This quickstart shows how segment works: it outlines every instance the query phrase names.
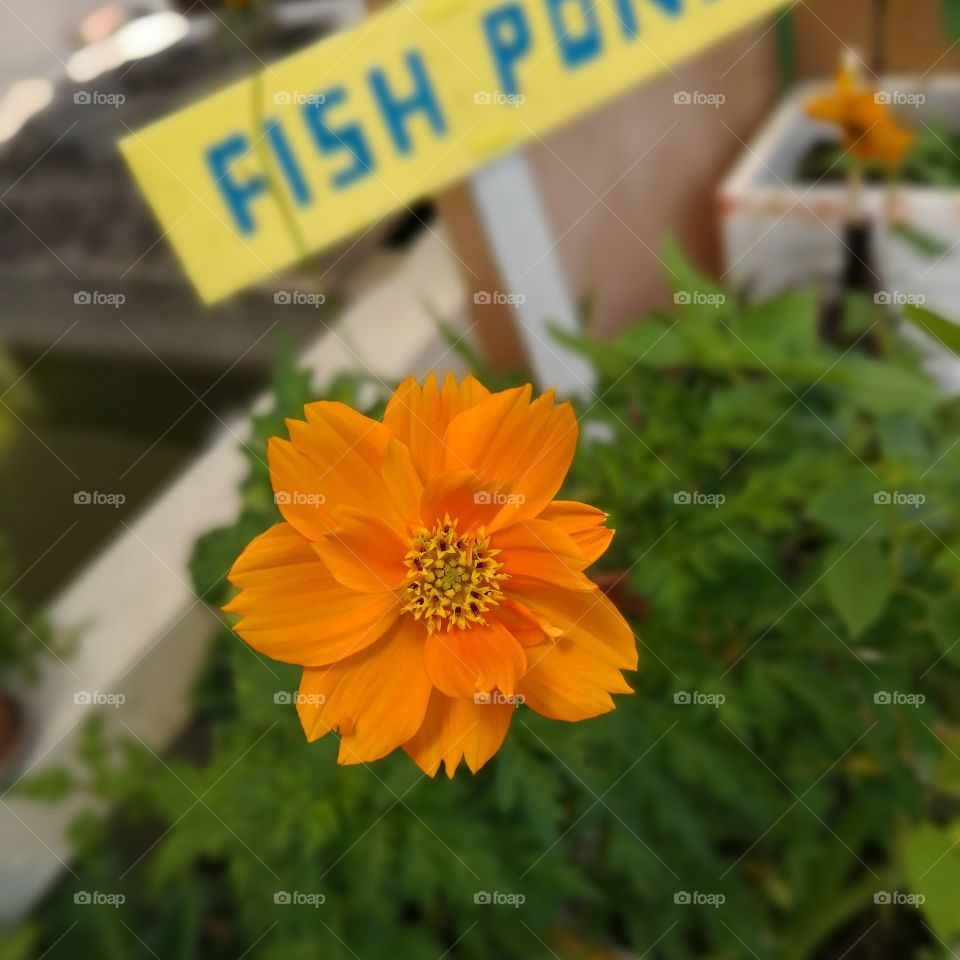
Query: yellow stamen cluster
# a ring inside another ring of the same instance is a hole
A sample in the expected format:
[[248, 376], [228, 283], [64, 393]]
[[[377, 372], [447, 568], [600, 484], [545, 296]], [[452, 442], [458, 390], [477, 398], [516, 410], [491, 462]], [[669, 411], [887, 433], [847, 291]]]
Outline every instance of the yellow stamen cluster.
[[486, 624], [483, 614], [492, 607], [498, 605], [503, 596], [498, 584], [507, 578], [507, 574], [500, 572], [502, 565], [494, 558], [501, 552], [489, 547], [489, 538], [482, 527], [470, 534], [460, 534], [457, 529], [458, 521], [446, 515], [432, 530], [423, 527], [413, 539], [405, 560], [408, 569], [404, 610], [413, 614], [416, 620], [424, 619], [429, 632], [442, 628], [444, 620], [448, 631], [455, 627], [465, 630], [471, 623]]

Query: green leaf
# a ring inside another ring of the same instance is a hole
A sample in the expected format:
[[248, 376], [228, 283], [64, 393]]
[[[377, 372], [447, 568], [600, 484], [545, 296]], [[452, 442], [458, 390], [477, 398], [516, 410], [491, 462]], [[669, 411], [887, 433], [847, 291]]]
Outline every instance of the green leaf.
[[57, 767], [26, 777], [15, 785], [14, 792], [20, 795], [34, 799], [48, 802], [59, 801], [68, 795], [74, 788], [74, 780], [70, 773], [65, 768]]
[[944, 830], [929, 824], [921, 824], [907, 836], [904, 848], [904, 870], [911, 892], [924, 896], [923, 913], [941, 940], [949, 941], [960, 932], [960, 913], [957, 909], [957, 894], [960, 889], [960, 852], [956, 846], [955, 830]]
[[891, 235], [899, 238], [918, 252], [932, 258], [942, 256], [950, 249], [948, 244], [927, 232], [911, 224], [902, 221], [898, 221], [891, 224], [889, 228]]
[[941, 0], [941, 12], [943, 24], [948, 40], [953, 41], [960, 40], [960, 0]]
[[876, 479], [865, 470], [859, 468], [854, 464], [857, 473], [841, 482], [827, 486], [810, 502], [807, 512], [809, 517], [840, 537], [847, 542], [855, 542], [859, 537], [875, 538], [881, 536], [885, 531], [890, 512], [879, 510], [874, 498], [880, 485]]
[[954, 353], [960, 355], [960, 327], [932, 311], [913, 305], [907, 305], [903, 310], [904, 319], [935, 340], [942, 346]]
[[928, 606], [928, 619], [932, 635], [944, 657], [955, 663], [960, 663], [960, 596], [953, 594], [946, 594], [930, 599]]
[[824, 582], [828, 598], [852, 638], [858, 638], [879, 619], [887, 604], [891, 589], [890, 566], [880, 544], [868, 539], [862, 539], [852, 547], [842, 544], [835, 545], [824, 557]]

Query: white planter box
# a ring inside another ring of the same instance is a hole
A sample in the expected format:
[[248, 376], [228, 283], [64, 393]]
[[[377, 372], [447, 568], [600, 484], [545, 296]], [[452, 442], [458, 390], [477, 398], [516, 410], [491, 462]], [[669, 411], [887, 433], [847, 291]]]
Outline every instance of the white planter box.
[[[836, 282], [844, 264], [843, 242], [844, 222], [851, 201], [845, 183], [802, 182], [797, 171], [815, 143], [838, 136], [835, 127], [808, 118], [804, 108], [811, 97], [826, 90], [823, 83], [801, 86], [784, 101], [721, 186], [719, 192], [726, 281], [752, 299], [762, 299], [794, 287], [817, 283], [826, 288]], [[894, 303], [914, 300], [956, 322], [960, 322], [960, 190], [904, 185], [897, 188], [893, 205], [888, 187], [870, 184], [863, 190], [862, 206], [874, 226], [875, 268], [880, 276], [878, 286]], [[942, 77], [923, 84], [912, 78], [889, 78], [879, 88], [901, 94], [921, 93], [925, 99], [920, 105], [900, 107], [904, 120], [914, 128], [945, 122], [952, 130], [960, 130], [960, 77]], [[891, 214], [944, 245], [946, 253], [926, 255], [887, 229]], [[960, 391], [960, 362], [938, 350], [930, 350], [930, 369], [950, 392]]]

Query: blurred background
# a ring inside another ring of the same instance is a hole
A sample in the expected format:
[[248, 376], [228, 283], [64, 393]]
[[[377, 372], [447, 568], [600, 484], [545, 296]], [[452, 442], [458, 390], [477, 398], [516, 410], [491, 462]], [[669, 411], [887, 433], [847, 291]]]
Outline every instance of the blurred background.
[[[957, 499], [960, 284], [960, 4], [952, 0], [807, 0], [789, 5], [521, 151], [534, 185], [533, 220], [515, 219], [521, 275], [549, 259], [577, 321], [561, 335], [531, 336], [489, 225], [489, 195], [465, 180], [213, 307], [202, 306], [118, 153], [118, 139], [318, 39], [364, 21], [364, 0], [0, 0], [0, 921], [0, 960], [92, 954], [120, 958], [468, 956], [727, 958], [951, 958], [960, 943], [960, 547]], [[336, 769], [329, 742], [305, 745], [289, 698], [296, 677], [233, 640], [218, 606], [230, 595], [222, 577], [239, 549], [275, 517], [264, 461], [265, 440], [310, 399], [328, 395], [376, 415], [400, 378], [473, 370], [493, 386], [535, 379], [575, 398], [585, 437], [567, 492], [608, 509], [619, 534], [597, 577], [635, 625], [643, 656], [633, 696], [614, 715], [569, 728], [519, 717], [508, 746], [478, 777], [431, 783], [401, 757], [363, 769]], [[810, 115], [816, 97], [839, 97], [835, 76], [842, 66], [910, 139], [894, 165], [860, 159], [846, 127]]]

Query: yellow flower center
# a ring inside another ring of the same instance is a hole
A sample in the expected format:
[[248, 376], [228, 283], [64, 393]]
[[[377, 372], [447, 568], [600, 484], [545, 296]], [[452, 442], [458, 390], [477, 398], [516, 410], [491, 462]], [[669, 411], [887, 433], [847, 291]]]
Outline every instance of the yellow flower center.
[[443, 627], [444, 620], [448, 631], [455, 627], [465, 629], [472, 623], [485, 624], [484, 613], [504, 598], [498, 584], [509, 576], [501, 571], [502, 565], [495, 558], [501, 551], [490, 548], [488, 536], [482, 526], [470, 534], [460, 534], [457, 529], [458, 521], [447, 516], [432, 529], [422, 528], [413, 539], [405, 560], [408, 569], [404, 610], [413, 614], [416, 620], [424, 619], [429, 633]]

